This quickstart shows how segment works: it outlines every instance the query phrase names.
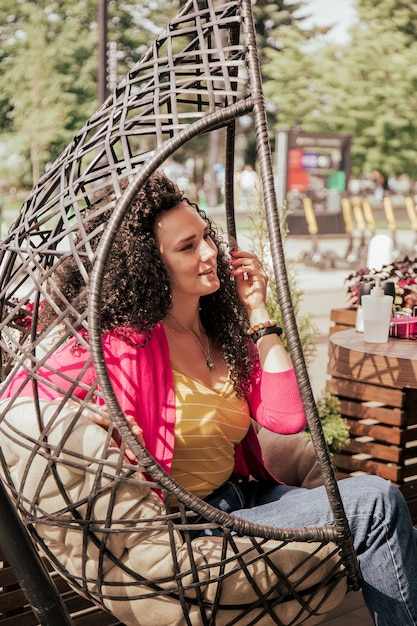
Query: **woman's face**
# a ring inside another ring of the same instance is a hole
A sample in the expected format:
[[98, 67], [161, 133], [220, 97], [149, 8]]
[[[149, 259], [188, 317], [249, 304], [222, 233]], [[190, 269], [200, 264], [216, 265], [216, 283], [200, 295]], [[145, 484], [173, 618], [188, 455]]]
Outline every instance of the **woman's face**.
[[185, 202], [181, 202], [176, 207], [162, 214], [157, 221], [155, 230], [159, 246], [159, 251], [171, 281], [173, 297], [202, 296], [215, 292], [221, 286], [217, 273], [217, 248], [209, 234], [209, 227], [196, 210]]

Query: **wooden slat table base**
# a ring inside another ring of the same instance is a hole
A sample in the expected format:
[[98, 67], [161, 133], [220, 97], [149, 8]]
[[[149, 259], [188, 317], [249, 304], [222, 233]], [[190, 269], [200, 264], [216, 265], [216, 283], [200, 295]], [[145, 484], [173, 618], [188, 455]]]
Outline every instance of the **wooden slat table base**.
[[417, 522], [417, 341], [390, 339], [387, 344], [365, 344], [362, 335], [350, 329], [333, 333], [330, 338], [328, 372], [331, 376], [326, 387], [339, 399], [341, 413], [349, 422], [351, 442], [343, 451], [333, 457], [340, 476], [352, 475], [363, 473], [379, 475], [398, 486], [407, 501], [413, 522]]
[[[0, 551], [0, 626], [38, 626], [39, 622], [35, 616], [27, 600], [23, 591], [18, 584], [14, 571], [3, 558]], [[51, 575], [67, 607], [76, 626], [124, 626], [120, 622], [107, 612], [96, 606], [72, 590], [60, 576], [53, 572]], [[51, 571], [49, 564], [45, 561], [47, 568]]]

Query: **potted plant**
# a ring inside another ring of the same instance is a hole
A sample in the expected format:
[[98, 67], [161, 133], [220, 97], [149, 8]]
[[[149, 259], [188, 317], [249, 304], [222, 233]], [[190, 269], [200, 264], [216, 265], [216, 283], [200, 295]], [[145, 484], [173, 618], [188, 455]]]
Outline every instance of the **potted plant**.
[[379, 270], [363, 268], [347, 276], [345, 282], [348, 298], [352, 307], [357, 307], [358, 299], [359, 284], [363, 281], [365, 276], [371, 276], [368, 280], [372, 280], [372, 276], [377, 274], [382, 277], [384, 281], [389, 281], [394, 283], [395, 291], [394, 304], [397, 310], [412, 314], [417, 304], [417, 259], [412, 259], [407, 256], [406, 257], [383, 266]]

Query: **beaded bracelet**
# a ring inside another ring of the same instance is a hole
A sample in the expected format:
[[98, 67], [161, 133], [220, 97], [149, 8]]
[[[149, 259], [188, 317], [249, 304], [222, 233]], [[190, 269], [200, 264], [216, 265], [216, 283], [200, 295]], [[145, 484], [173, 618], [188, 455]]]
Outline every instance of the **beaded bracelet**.
[[272, 320], [262, 323], [256, 324], [252, 326], [247, 330], [247, 334], [253, 341], [255, 343], [262, 337], [269, 334], [276, 334], [279, 336], [283, 333], [282, 328], [277, 325], [277, 321]]

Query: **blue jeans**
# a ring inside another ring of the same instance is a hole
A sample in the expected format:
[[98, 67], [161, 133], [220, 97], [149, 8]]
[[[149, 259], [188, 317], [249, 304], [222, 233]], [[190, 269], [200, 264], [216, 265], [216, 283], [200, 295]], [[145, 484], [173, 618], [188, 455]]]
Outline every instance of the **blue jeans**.
[[[353, 538], [354, 545], [359, 561], [363, 584], [362, 589], [365, 602], [377, 626], [417, 626], [417, 530], [413, 528], [407, 505], [398, 488], [376, 476], [359, 476], [343, 480], [338, 483]], [[334, 523], [324, 486], [310, 490], [274, 484], [251, 482], [241, 486], [228, 484], [225, 490], [208, 499], [215, 506], [254, 523], [288, 528], [328, 525]]]

